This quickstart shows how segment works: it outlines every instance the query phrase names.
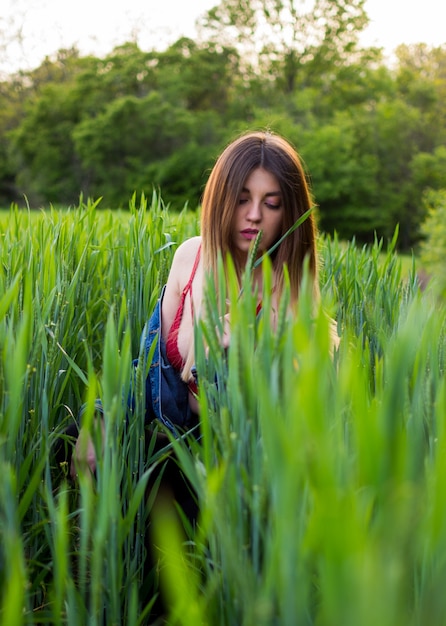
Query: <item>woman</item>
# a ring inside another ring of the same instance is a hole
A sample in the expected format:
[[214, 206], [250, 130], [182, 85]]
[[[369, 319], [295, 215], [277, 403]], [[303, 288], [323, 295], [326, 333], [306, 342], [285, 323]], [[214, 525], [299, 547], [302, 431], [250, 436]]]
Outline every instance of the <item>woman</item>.
[[[216, 276], [219, 258], [226, 259], [230, 254], [240, 281], [255, 239], [259, 241], [258, 255], [270, 253], [273, 273], [270, 316], [273, 325], [284, 283], [284, 267], [288, 270], [292, 309], [298, 300], [304, 262], [308, 263], [315, 301], [319, 298], [317, 274], [316, 229], [312, 213], [296, 228], [292, 228], [311, 208], [311, 200], [303, 167], [295, 150], [285, 139], [271, 133], [253, 132], [238, 138], [225, 149], [216, 162], [205, 188], [202, 204], [201, 236], [192, 238], [181, 244], [175, 253], [168, 279], [143, 335], [143, 356], [152, 355], [145, 387], [146, 422], [150, 423], [159, 421], [174, 433], [198, 425], [197, 385], [194, 376], [194, 323], [203, 310], [204, 288], [207, 276]], [[158, 493], [175, 500], [192, 523], [196, 519], [197, 505], [190, 487], [174, 459], [170, 458], [166, 464], [152, 472], [149, 491], [157, 484]], [[75, 447], [71, 467], [71, 475], [88, 468], [94, 473], [96, 465], [95, 450], [89, 435], [81, 432]], [[145, 563], [148, 584], [142, 591], [150, 600], [156, 584], [150, 579], [157, 570], [158, 553], [147, 532], [147, 556]], [[253, 288], [259, 297], [258, 308], [262, 307], [263, 291], [262, 264], [257, 264], [253, 271]], [[227, 348], [230, 342], [230, 312], [224, 317], [224, 331], [220, 341]], [[165, 608], [160, 596], [151, 610], [154, 616], [163, 615]], [[134, 399], [131, 393], [129, 405], [130, 420]], [[167, 441], [157, 439], [156, 445], [161, 448]], [[104, 422], [101, 418], [100, 423], [103, 432]], [[140, 371], [146, 371], [144, 362]]]
[[[192, 238], [181, 244], [175, 253], [168, 280], [144, 335], [146, 356], [150, 351], [153, 341], [158, 341], [156, 358], [152, 359], [146, 383], [146, 415], [148, 422], [157, 419], [175, 433], [177, 427], [190, 428], [198, 423], [197, 390], [193, 374], [194, 354], [194, 319], [200, 315], [202, 308], [205, 276], [216, 275], [219, 254], [224, 260], [229, 254], [233, 259], [237, 275], [241, 278], [253, 242], [262, 231], [258, 254], [265, 253], [280, 241], [271, 256], [273, 271], [272, 309], [270, 313], [273, 324], [284, 281], [284, 266], [288, 269], [292, 305], [297, 303], [304, 264], [307, 260], [315, 299], [319, 298], [317, 273], [316, 234], [314, 218], [311, 213], [297, 229], [291, 228], [311, 207], [311, 199], [302, 164], [294, 148], [283, 137], [267, 132], [251, 132], [240, 137], [226, 147], [218, 159], [207, 182], [202, 201], [201, 236]], [[73, 478], [80, 467], [87, 466], [94, 472], [96, 461], [92, 441], [77, 441], [71, 467]], [[262, 268], [260, 264], [253, 270], [253, 287], [257, 288], [260, 308], [262, 299]], [[230, 314], [226, 315], [222, 343], [226, 348], [230, 341]]]

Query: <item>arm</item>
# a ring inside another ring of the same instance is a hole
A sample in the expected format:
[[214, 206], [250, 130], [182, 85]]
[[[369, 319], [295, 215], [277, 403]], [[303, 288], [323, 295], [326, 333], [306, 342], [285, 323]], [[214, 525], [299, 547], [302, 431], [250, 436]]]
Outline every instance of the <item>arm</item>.
[[[202, 287], [200, 273], [196, 267], [196, 274], [193, 273], [202, 237], [194, 237], [181, 244], [175, 254], [166, 286], [162, 306], [162, 336], [166, 341], [180, 304], [183, 291], [193, 274], [194, 280], [193, 287], [189, 296], [194, 298], [194, 303], [198, 308], [200, 304]], [[180, 333], [178, 337], [178, 347], [183, 360], [188, 366], [192, 367], [193, 359], [192, 353], [194, 325], [190, 310], [189, 304], [187, 304], [182, 317]], [[193, 413], [198, 413], [198, 404], [195, 396], [189, 388], [189, 406]]]
[[[71, 459], [70, 471], [70, 475], [73, 480], [77, 479], [78, 473], [85, 473], [87, 469], [91, 474], [95, 474], [97, 459], [95, 446], [91, 434], [85, 428], [81, 428], [73, 452]], [[105, 426], [103, 418], [95, 418], [94, 427], [99, 434], [101, 449], [105, 440]]]
[[162, 311], [162, 336], [166, 338], [174, 320], [180, 301], [182, 291], [188, 280], [201, 242], [201, 237], [194, 237], [187, 240], [179, 246], [175, 253], [167, 281], [163, 300]]
[[[188, 279], [191, 270], [201, 241], [200, 237], [195, 237], [182, 243], [175, 253], [165, 290], [162, 306], [161, 323], [161, 330], [163, 337], [166, 337], [173, 321], [180, 302], [181, 292]], [[96, 469], [97, 459], [95, 445], [89, 432], [85, 428], [80, 430], [73, 453], [70, 468], [70, 475], [74, 480], [78, 474], [88, 470], [93, 474]], [[102, 417], [96, 419], [95, 425], [99, 425], [98, 434], [102, 445], [105, 440], [105, 425]]]

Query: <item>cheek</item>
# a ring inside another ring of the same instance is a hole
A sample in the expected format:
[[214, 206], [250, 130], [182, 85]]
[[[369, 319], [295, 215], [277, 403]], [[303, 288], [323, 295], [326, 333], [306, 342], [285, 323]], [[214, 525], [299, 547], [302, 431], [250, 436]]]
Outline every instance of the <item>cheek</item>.
[[279, 239], [282, 233], [283, 217], [275, 217], [271, 219], [269, 223], [269, 227], [267, 230], [268, 233], [265, 242], [266, 247], [269, 247]]
[[237, 227], [239, 220], [239, 212], [237, 211], [235, 211], [233, 215], [230, 223], [231, 225], [231, 230], [235, 230]]
[[275, 221], [275, 226], [274, 230], [275, 234], [275, 238], [276, 238], [281, 234], [283, 226], [283, 216], [279, 216]]

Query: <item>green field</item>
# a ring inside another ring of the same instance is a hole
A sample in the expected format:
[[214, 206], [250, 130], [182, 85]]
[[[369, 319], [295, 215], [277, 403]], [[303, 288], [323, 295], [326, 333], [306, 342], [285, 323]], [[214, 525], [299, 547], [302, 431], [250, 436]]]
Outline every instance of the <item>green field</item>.
[[[214, 336], [219, 312], [211, 297], [207, 320], [198, 327], [197, 362], [200, 381], [201, 440], [172, 441], [183, 470], [196, 491], [201, 513], [196, 530], [178, 524], [168, 507], [155, 516], [155, 532], [163, 558], [156, 573], [170, 609], [167, 623], [180, 625], [293, 626], [437, 626], [446, 622], [446, 545], [446, 306], [428, 291], [420, 291], [411, 264], [380, 244], [362, 248], [325, 238], [320, 239], [322, 308], [315, 314], [303, 289], [296, 321], [282, 319], [273, 333], [267, 319], [256, 319], [254, 299], [246, 288], [241, 299], [233, 280], [228, 295], [233, 301], [231, 347], [225, 356]], [[166, 277], [176, 245], [199, 230], [196, 213], [168, 214], [154, 196], [149, 203], [132, 200], [129, 212], [102, 211], [91, 204], [67, 211], [50, 210], [36, 214], [12, 210], [0, 214], [0, 595], [0, 625], [146, 625], [154, 588], [142, 595], [147, 517], [153, 500], [143, 497], [153, 467], [164, 462], [165, 454], [151, 455], [142, 410], [127, 425], [123, 399], [129, 387], [131, 360], [138, 356], [140, 333], [153, 308]], [[87, 402], [86, 424], [90, 424], [95, 397], [101, 397], [106, 415], [106, 444], [93, 482], [83, 477], [76, 486], [67, 479], [68, 467], [54, 455], [66, 429]], [[327, 311], [336, 318], [342, 339], [338, 353], [329, 357]], [[211, 348], [204, 359], [204, 337]]]

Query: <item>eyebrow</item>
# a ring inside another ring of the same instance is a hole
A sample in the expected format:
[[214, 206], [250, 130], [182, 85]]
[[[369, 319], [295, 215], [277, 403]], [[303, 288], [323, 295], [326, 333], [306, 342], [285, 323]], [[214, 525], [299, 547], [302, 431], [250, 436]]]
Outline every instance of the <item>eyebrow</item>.
[[[273, 197], [282, 196], [281, 191], [273, 191], [271, 192], [267, 192], [265, 195], [265, 197]], [[244, 187], [243, 187], [241, 191], [243, 193], [250, 193], [250, 191], [248, 188]]]

